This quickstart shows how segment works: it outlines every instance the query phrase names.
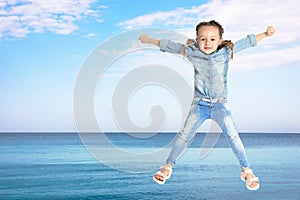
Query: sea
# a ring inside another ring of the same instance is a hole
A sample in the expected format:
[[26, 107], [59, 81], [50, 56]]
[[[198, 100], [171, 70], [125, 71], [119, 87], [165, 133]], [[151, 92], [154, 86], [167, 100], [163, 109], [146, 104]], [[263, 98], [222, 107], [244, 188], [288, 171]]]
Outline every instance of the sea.
[[[224, 136], [217, 133], [198, 133], [190, 145], [174, 166], [172, 177], [163, 185], [156, 184], [151, 177], [164, 163], [176, 134], [172, 133], [143, 134], [111, 133], [41, 133], [27, 133], [0, 133], [0, 199], [96, 199], [129, 200], [134, 199], [138, 200], [157, 199], [169, 200], [210, 199], [215, 200], [222, 199], [236, 199], [241, 200], [245, 199], [300, 200], [300, 134], [294, 133], [241, 133], [240, 136], [244, 144], [250, 164], [261, 183], [260, 189], [256, 191], [247, 190], [244, 182], [240, 180], [240, 166]], [[212, 142], [207, 144], [202, 143], [208, 138]]]

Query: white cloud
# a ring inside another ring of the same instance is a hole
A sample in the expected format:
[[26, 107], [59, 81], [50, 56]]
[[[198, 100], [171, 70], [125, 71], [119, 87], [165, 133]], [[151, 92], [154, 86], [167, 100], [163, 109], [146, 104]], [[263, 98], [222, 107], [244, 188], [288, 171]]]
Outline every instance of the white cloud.
[[[264, 66], [277, 66], [280, 64], [285, 64], [292, 59], [296, 65], [300, 65], [300, 61], [299, 56], [292, 53], [291, 49], [299, 49], [300, 43], [300, 36], [299, 32], [300, 22], [300, 11], [299, 2], [296, 0], [276, 1], [272, 0], [251, 0], [246, 2], [241, 0], [213, 0], [205, 4], [188, 8], [178, 8], [174, 10], [163, 12], [157, 12], [150, 14], [144, 15], [125, 21], [119, 23], [118, 25], [126, 29], [137, 29], [147, 27], [153, 27], [169, 28], [177, 31], [189, 37], [195, 37], [195, 26], [201, 21], [206, 21], [214, 19], [223, 24], [225, 31], [224, 38], [236, 41], [247, 34], [252, 33], [256, 34], [264, 31], [269, 24], [276, 28], [276, 33], [273, 38], [264, 40], [258, 45], [261, 47], [270, 49], [263, 51], [259, 51], [259, 55], [255, 56], [251, 56], [252, 59], [257, 58], [258, 60], [251, 60], [250, 65], [259, 67]], [[271, 62], [268, 58], [272, 55], [281, 56], [282, 61]], [[287, 57], [283, 56], [286, 52], [290, 52]], [[278, 49], [274, 51], [271, 49]], [[249, 69], [253, 67], [246, 67]]]
[[297, 47], [289, 47], [281, 49], [276, 49], [262, 50], [260, 47], [258, 51], [252, 51], [249, 53], [242, 54], [235, 57], [231, 66], [234, 70], [246, 69], [249, 70], [253, 69], [262, 68], [278, 67], [282, 66], [285, 67], [296, 66], [300, 67], [300, 57], [298, 53], [300, 50], [300, 46], [295, 46]]
[[17, 37], [24, 37], [31, 32], [42, 33], [40, 32], [49, 31], [53, 32], [57, 34], [69, 34], [79, 29], [75, 23], [76, 21], [86, 17], [98, 17], [98, 11], [91, 8], [91, 4], [96, 0], [8, 0], [0, 3], [0, 39], [6, 38]]
[[98, 35], [94, 33], [90, 33], [85, 36], [86, 37], [88, 38], [95, 37]]
[[118, 25], [123, 27], [127, 29], [133, 29], [145, 27], [161, 25], [166, 26], [185, 26], [193, 24], [195, 24], [195, 18], [197, 18], [198, 17], [194, 16], [206, 6], [202, 6], [196, 7], [192, 7], [191, 9], [177, 8], [176, 10], [164, 12], [158, 12], [150, 14], [139, 16], [133, 19], [122, 22], [121, 21]]
[[[230, 33], [230, 36], [239, 36], [240, 32], [244, 33], [250, 31], [256, 31], [266, 27], [267, 25], [271, 24], [276, 26], [285, 28], [286, 31], [293, 30], [297, 33], [300, 22], [300, 8], [297, 0], [287, 0], [283, 2], [274, 2], [274, 0], [267, 0], [263, 1], [257, 0], [246, 1], [238, 0], [213, 0], [205, 4], [188, 8], [178, 8], [174, 10], [163, 12], [160, 11], [150, 14], [139, 16], [135, 18], [121, 22], [118, 25], [126, 29], [135, 29], [152, 26], [157, 27], [163, 27], [180, 28], [185, 27], [194, 29], [197, 23], [201, 21], [205, 21], [213, 19], [220, 21], [224, 25], [226, 32]], [[293, 34], [294, 39], [296, 34]]]

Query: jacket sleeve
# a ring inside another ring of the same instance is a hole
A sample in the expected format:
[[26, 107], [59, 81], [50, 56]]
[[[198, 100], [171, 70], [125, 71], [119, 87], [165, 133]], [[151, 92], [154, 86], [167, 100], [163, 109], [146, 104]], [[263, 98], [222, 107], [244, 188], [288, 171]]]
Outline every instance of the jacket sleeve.
[[241, 51], [247, 48], [251, 47], [256, 46], [257, 42], [256, 41], [256, 36], [253, 34], [249, 34], [251, 35], [247, 35], [247, 37], [239, 40], [236, 43], [235, 41], [234, 48], [234, 53], [236, 53]]
[[172, 41], [167, 39], [161, 39], [159, 45], [160, 50], [164, 52], [167, 52], [177, 54], [181, 54], [183, 50], [184, 47], [185, 49], [185, 45], [178, 43]]

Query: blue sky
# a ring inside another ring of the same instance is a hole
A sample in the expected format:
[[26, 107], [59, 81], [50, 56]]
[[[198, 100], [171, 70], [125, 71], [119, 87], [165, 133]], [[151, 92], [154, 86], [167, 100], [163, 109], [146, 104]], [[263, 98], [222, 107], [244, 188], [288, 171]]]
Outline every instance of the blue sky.
[[[300, 91], [299, 79], [300, 75], [300, 36], [299, 32], [300, 22], [300, 12], [297, 0], [289, 0], [282, 2], [252, 0], [247, 2], [236, 0], [220, 1], [216, 0], [210, 1], [188, 0], [160, 1], [106, 0], [102, 1], [86, 0], [9, 0], [0, 2], [0, 58], [1, 62], [0, 73], [0, 132], [27, 131], [76, 131], [73, 113], [73, 93], [76, 79], [85, 60], [98, 45], [112, 37], [130, 30], [154, 27], [176, 31], [189, 37], [194, 37], [194, 27], [200, 21], [215, 19], [221, 23], [225, 29], [224, 38], [235, 41], [251, 33], [259, 33], [264, 31], [268, 25], [274, 25], [277, 31], [274, 37], [266, 39], [259, 43], [257, 47], [247, 50], [235, 56], [229, 72], [229, 97], [232, 110], [238, 129], [244, 132], [300, 132], [300, 111], [299, 107]], [[130, 105], [132, 120], [143, 126], [149, 122], [144, 118], [146, 111], [141, 108], [144, 95], [148, 94], [146, 107], [162, 103], [166, 110], [167, 120], [163, 131], [178, 131], [181, 119], [175, 116], [180, 115], [176, 108], [177, 104], [172, 95], [158, 87], [148, 87], [144, 93], [137, 93], [133, 101]], [[113, 82], [117, 82], [126, 72], [120, 63], [128, 63], [133, 66], [138, 65], [150, 52], [142, 52], [137, 55], [128, 55], [116, 62], [107, 73], [118, 73], [118, 78], [106, 80], [106, 92], [114, 88]], [[101, 97], [106, 95], [102, 93], [96, 96], [96, 114], [100, 116], [98, 122], [104, 124], [105, 130], [112, 131], [118, 130], [111, 116], [111, 106], [108, 100], [101, 106]], [[183, 60], [171, 58], [172, 62], [166, 63], [170, 55], [165, 55], [153, 50], [157, 57], [156, 64], [162, 63], [172, 66], [191, 83], [191, 67]]]

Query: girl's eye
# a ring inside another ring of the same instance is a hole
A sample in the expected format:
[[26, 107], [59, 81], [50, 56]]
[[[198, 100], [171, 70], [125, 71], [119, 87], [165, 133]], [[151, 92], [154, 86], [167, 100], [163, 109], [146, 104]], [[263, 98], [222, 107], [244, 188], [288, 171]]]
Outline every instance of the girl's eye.
[[204, 38], [200, 38], [201, 41], [205, 41], [205, 39]]
[[211, 41], [215, 41], [214, 37], [212, 40], [211, 38]]

